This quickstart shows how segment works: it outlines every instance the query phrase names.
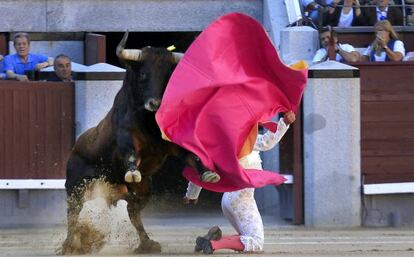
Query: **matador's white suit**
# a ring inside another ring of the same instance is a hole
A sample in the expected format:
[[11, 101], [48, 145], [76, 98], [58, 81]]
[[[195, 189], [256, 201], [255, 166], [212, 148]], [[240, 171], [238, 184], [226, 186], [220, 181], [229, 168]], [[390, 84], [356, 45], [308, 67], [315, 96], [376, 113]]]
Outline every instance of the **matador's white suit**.
[[[264, 233], [262, 220], [254, 197], [254, 188], [247, 188], [241, 190], [224, 193], [222, 199], [222, 209], [223, 213], [231, 224], [239, 234], [241, 243], [244, 245], [244, 251], [249, 252], [263, 251], [264, 239]], [[259, 151], [264, 151], [272, 149], [281, 139], [286, 132], [289, 126], [284, 123], [283, 118], [280, 118], [276, 132], [267, 131], [264, 135], [258, 135], [253, 151], [248, 155], [239, 160], [241, 167], [248, 169], [262, 169], [261, 160], [259, 153]], [[189, 181], [186, 196], [189, 199], [197, 199], [202, 188]]]

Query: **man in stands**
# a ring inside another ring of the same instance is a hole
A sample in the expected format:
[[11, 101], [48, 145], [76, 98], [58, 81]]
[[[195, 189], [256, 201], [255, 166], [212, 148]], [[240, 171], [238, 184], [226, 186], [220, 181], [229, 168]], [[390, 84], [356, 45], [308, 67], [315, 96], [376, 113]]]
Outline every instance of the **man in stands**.
[[353, 46], [349, 44], [342, 44], [338, 43], [337, 33], [333, 30], [331, 31], [328, 26], [320, 30], [320, 40], [322, 48], [317, 51], [313, 59], [313, 64], [323, 62], [328, 60], [328, 49], [331, 39], [331, 35], [333, 36], [334, 44], [334, 49], [336, 53], [335, 60], [339, 62], [355, 62], [359, 60], [360, 56], [359, 52], [355, 50]]
[[394, 6], [389, 6], [389, 0], [376, 0], [373, 2], [377, 5], [363, 9], [363, 14], [365, 21], [363, 25], [368, 26], [374, 26], [378, 21], [387, 20], [394, 26], [403, 26], [403, 15], [400, 7]]
[[27, 81], [28, 79], [26, 72], [37, 71], [43, 68], [50, 66], [51, 64], [47, 57], [42, 55], [34, 54], [30, 53], [30, 39], [28, 33], [16, 33], [13, 38], [14, 46], [17, 54], [13, 54], [7, 55], [4, 59], [4, 69], [7, 75], [8, 79], [13, 79], [21, 81]]
[[55, 77], [48, 79], [48, 81], [54, 81], [71, 82], [72, 80], [71, 59], [67, 56], [63, 54], [59, 54], [61, 55], [56, 56], [53, 64], [55, 73]]

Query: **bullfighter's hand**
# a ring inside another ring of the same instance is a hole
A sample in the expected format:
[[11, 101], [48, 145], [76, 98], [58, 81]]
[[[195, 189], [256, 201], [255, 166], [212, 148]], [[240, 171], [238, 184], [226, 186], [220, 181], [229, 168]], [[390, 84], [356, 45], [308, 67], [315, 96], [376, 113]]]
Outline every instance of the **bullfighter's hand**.
[[198, 203], [198, 198], [196, 199], [191, 199], [187, 197], [184, 197], [183, 199], [183, 203], [186, 204], [194, 204], [194, 205]]
[[284, 115], [283, 120], [286, 125], [288, 125], [294, 122], [296, 118], [295, 113], [291, 110], [287, 112]]

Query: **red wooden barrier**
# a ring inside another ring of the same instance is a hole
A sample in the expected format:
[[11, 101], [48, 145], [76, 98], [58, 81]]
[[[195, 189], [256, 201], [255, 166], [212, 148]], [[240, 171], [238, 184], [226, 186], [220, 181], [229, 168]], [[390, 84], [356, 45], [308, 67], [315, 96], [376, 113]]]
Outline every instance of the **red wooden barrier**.
[[64, 179], [66, 163], [71, 148], [74, 142], [74, 87], [72, 83], [52, 82], [32, 82], [0, 81], [0, 179]]
[[361, 63], [354, 65], [360, 69], [361, 87], [361, 149], [362, 173], [365, 184], [401, 182], [414, 182], [414, 62], [398, 63], [390, 63]]

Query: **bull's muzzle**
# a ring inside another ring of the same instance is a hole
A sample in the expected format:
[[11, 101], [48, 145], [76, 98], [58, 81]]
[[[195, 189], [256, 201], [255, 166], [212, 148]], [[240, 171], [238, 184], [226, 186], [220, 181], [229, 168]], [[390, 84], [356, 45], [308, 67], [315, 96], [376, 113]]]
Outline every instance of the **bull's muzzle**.
[[146, 102], [144, 106], [146, 110], [153, 112], [157, 111], [160, 106], [161, 102], [161, 100], [159, 99], [152, 98], [150, 99]]

